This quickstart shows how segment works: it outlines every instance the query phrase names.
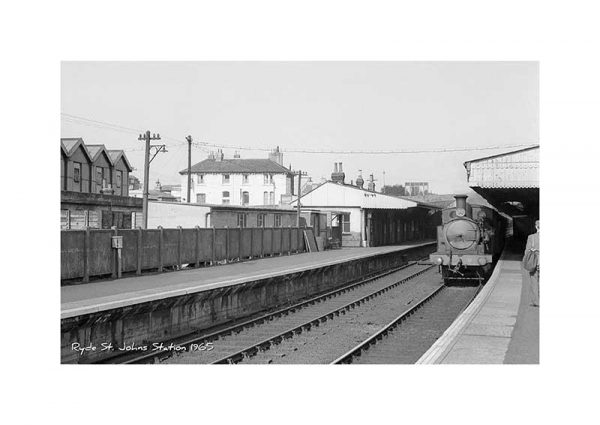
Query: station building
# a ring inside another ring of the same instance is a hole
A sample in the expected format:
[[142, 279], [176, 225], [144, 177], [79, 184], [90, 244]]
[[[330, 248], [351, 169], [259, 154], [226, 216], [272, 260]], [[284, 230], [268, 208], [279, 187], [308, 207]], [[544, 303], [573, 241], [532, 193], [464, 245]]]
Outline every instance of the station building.
[[142, 200], [134, 198], [129, 196], [129, 173], [133, 170], [123, 150], [109, 150], [103, 145], [86, 145], [82, 138], [61, 138], [61, 230], [88, 228], [110, 228], [114, 226], [121, 228], [131, 228], [133, 224], [133, 213], [142, 211]]
[[[441, 223], [441, 209], [436, 206], [397, 196], [388, 195], [376, 192], [373, 178], [367, 184], [367, 190], [363, 187], [365, 182], [360, 174], [356, 181], [356, 185], [345, 183], [345, 177], [341, 163], [336, 164], [330, 180], [319, 185], [309, 192], [300, 197], [301, 207], [316, 210], [331, 212], [334, 219], [339, 217], [341, 224], [342, 246], [348, 247], [392, 245], [414, 240], [435, 239], [437, 225]], [[297, 200], [293, 200], [292, 205], [297, 205]]]
[[467, 173], [467, 179], [470, 187], [500, 211], [512, 217], [513, 221], [513, 232], [516, 237], [522, 238], [529, 234], [534, 232], [534, 223], [539, 217], [539, 144], [530, 147], [497, 155], [474, 159], [464, 163]]

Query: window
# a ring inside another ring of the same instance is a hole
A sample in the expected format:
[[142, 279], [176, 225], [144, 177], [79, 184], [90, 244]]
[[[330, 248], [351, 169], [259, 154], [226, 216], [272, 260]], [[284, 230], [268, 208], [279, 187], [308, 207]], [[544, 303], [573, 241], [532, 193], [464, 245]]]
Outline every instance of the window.
[[104, 168], [102, 167], [96, 167], [96, 183], [98, 187], [98, 192], [103, 187], [104, 173]]
[[242, 194], [242, 204], [244, 205], [248, 205], [249, 203], [249, 192], [245, 191]]
[[269, 201], [268, 196], [269, 196], [267, 191], [266, 190], [263, 194], [263, 205], [268, 205], [268, 199]]
[[223, 184], [229, 184], [230, 182], [230, 175], [228, 174], [223, 174]]
[[73, 180], [74, 184], [72, 190], [80, 192], [82, 191], [82, 174], [81, 176], [82, 170], [82, 164], [78, 162], [74, 162], [73, 176]]
[[350, 233], [350, 213], [344, 213], [342, 216], [342, 232], [345, 233]]
[[270, 205], [274, 205], [274, 192], [270, 192], [269, 195], [269, 203]]
[[76, 183], [80, 183], [81, 179], [81, 163], [77, 162], [74, 162], [74, 166], [73, 181]]
[[248, 184], [249, 182], [249, 176], [248, 174], [244, 174], [242, 175], [243, 179], [243, 184]]
[[198, 193], [197, 195], [196, 193], [196, 202], [201, 204], [205, 204], [206, 202], [206, 194], [202, 193]]
[[257, 216], [257, 227], [264, 227], [265, 225], [265, 214], [259, 213]]
[[274, 227], [281, 227], [281, 214], [275, 214], [274, 217]]
[[222, 204], [230, 204], [230, 198], [229, 200], [230, 195], [229, 191], [223, 191], [222, 194]]
[[269, 174], [264, 174], [264, 184], [269, 184]]
[[116, 187], [117, 189], [121, 188], [122, 184], [122, 171], [118, 170], [116, 174]]
[[245, 213], [238, 213], [238, 217], [237, 224], [238, 222], [238, 227], [247, 227], [247, 214]]
[[204, 182], [204, 174], [197, 174], [197, 183], [199, 184], [203, 184]]

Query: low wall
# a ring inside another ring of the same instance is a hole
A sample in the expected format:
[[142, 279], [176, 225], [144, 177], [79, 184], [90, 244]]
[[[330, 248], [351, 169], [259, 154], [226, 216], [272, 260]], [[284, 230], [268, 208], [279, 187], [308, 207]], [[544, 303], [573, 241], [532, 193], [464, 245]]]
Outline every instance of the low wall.
[[[295, 273], [277, 275], [273, 277], [155, 301], [62, 319], [61, 324], [61, 363], [88, 363], [106, 359], [118, 353], [100, 350], [103, 343], [111, 343], [114, 348], [134, 344], [138, 346], [166, 341], [192, 332], [204, 330], [249, 316], [260, 312], [290, 304], [380, 272], [403, 265], [409, 261], [425, 257], [435, 249], [435, 244], [431, 243], [420, 247], [363, 258]], [[72, 349], [72, 343], [79, 343], [82, 347], [93, 346], [98, 348], [94, 351], [87, 351], [82, 355]]]

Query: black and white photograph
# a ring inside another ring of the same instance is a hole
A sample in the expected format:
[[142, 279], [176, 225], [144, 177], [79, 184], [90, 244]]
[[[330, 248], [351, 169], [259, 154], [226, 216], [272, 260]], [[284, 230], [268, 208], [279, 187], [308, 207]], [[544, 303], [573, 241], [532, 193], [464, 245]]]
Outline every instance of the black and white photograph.
[[0, 96], [3, 115], [2, 362], [4, 424], [242, 424], [281, 425], [478, 424], [591, 424], [595, 422], [600, 287], [595, 282], [597, 236], [600, 81], [598, 12], [592, 1], [552, 2], [535, 0], [477, 1], [330, 0], [120, 1], [89, 2], [7, 2], [0, 31], [4, 42]]
[[61, 244], [61, 363], [246, 364], [539, 364], [540, 253], [539, 168], [539, 64], [535, 62], [329, 62], [63, 62], [61, 67], [60, 212]]

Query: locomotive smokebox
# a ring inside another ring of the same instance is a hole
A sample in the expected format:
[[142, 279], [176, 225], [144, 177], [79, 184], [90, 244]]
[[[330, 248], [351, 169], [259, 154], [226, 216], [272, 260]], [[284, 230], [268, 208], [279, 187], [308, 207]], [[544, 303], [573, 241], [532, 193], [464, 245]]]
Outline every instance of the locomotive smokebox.
[[470, 213], [469, 209], [467, 205], [467, 195], [455, 195], [457, 215], [470, 217]]

